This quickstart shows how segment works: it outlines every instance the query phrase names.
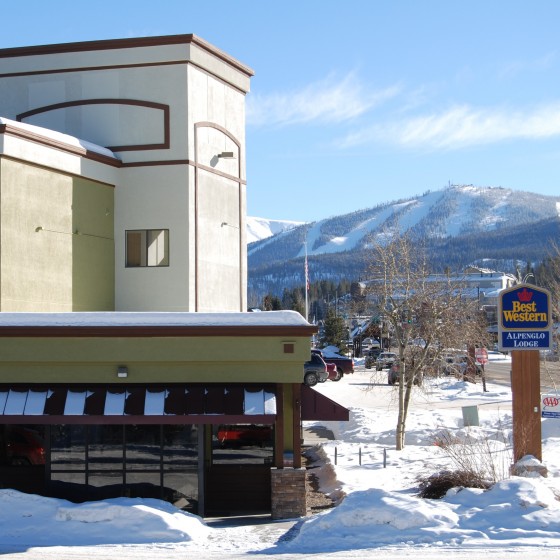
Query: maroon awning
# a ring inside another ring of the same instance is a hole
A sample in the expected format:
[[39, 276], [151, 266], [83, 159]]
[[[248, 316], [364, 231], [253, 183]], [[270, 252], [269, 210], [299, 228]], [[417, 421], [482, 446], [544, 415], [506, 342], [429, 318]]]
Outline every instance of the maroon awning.
[[29, 423], [46, 424], [73, 423], [93, 424], [98, 423], [130, 424], [141, 423], [220, 423], [229, 422], [273, 423], [276, 418], [276, 390], [275, 385], [216, 384], [118, 385], [54, 385], [0, 385], [0, 423]]
[[341, 405], [332, 400], [311, 388], [302, 384], [301, 399], [301, 420], [330, 420], [349, 421], [349, 410]]

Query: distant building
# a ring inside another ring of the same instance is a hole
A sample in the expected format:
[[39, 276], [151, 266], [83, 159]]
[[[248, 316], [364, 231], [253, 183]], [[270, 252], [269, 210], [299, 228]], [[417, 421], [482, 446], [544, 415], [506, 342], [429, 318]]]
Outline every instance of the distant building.
[[[432, 274], [428, 276], [428, 281], [445, 283], [450, 282], [455, 286], [460, 289], [463, 297], [478, 302], [479, 309], [484, 313], [490, 332], [495, 332], [497, 328], [497, 313], [498, 297], [501, 290], [511, 287], [517, 282], [516, 276], [511, 274], [470, 267], [462, 273], [450, 275], [444, 274]], [[352, 296], [362, 303], [366, 300], [375, 297], [368, 291], [368, 284], [375, 282], [380, 282], [380, 280], [369, 280], [352, 284]], [[354, 333], [358, 338], [368, 336], [369, 321], [362, 322], [360, 335]], [[378, 318], [374, 317], [370, 320], [375, 325]]]
[[[444, 274], [432, 274], [427, 277], [428, 281], [445, 283], [450, 282], [454, 285], [461, 288], [463, 296], [470, 299], [477, 300], [481, 306], [486, 305], [497, 305], [498, 297], [499, 292], [514, 285], [517, 281], [514, 275], [506, 273], [470, 267], [462, 273], [450, 275]], [[368, 284], [380, 281], [372, 280], [358, 282], [352, 284], [352, 297], [365, 298], [368, 296]]]

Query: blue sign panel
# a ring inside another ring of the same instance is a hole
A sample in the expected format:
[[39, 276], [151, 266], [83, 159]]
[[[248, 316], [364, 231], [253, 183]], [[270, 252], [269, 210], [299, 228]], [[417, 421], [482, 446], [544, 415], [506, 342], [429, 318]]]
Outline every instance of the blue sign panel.
[[502, 298], [502, 312], [500, 316], [503, 328], [508, 329], [545, 329], [549, 327], [549, 315], [548, 294], [543, 291], [531, 287], [523, 286], [523, 288], [517, 288], [503, 293]]
[[499, 301], [498, 343], [501, 350], [529, 350], [550, 348], [551, 338], [550, 295], [548, 291], [531, 285], [523, 284], [500, 292]]
[[530, 331], [513, 331], [507, 332], [501, 331], [501, 344], [503, 348], [514, 349], [533, 349], [550, 348], [550, 335], [549, 331], [538, 332]]

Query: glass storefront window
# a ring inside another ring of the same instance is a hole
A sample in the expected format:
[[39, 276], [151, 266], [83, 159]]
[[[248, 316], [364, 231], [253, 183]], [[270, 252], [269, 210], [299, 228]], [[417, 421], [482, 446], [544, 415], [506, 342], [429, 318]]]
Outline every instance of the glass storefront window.
[[180, 472], [164, 472], [164, 485], [165, 499], [181, 509], [193, 512], [198, 512], [198, 473], [194, 470]]
[[[198, 496], [198, 427], [194, 425], [59, 425], [50, 428], [51, 458], [50, 465], [51, 481], [61, 494], [70, 495], [74, 493], [84, 499], [96, 499], [122, 496], [135, 497], [150, 497], [166, 500], [185, 510], [196, 512]], [[83, 485], [79, 490], [75, 485]]]
[[161, 499], [172, 502], [172, 496], [162, 487], [161, 478], [161, 472], [126, 472], [125, 496], [133, 498], [137, 497]]
[[51, 481], [64, 484], [77, 485], [85, 485], [85, 472], [81, 472], [67, 472], [65, 473], [55, 472], [51, 474]]
[[124, 452], [124, 426], [99, 425], [101, 426], [89, 426], [88, 435], [88, 467], [89, 471], [106, 470], [113, 471], [117, 470], [122, 472], [123, 468]]
[[84, 470], [86, 451], [86, 427], [77, 425], [57, 425], [50, 428], [51, 459], [51, 471], [68, 470]]
[[161, 425], [154, 426], [150, 425], [146, 426], [136, 425], [126, 426], [126, 467], [127, 471], [137, 471], [159, 469], [161, 460]]
[[163, 427], [163, 484], [167, 497], [165, 498], [177, 507], [188, 511], [197, 512], [198, 508], [198, 425], [170, 425]]
[[248, 464], [255, 465], [272, 464], [273, 460], [274, 439], [273, 426], [267, 425], [236, 424], [238, 425], [221, 425], [213, 427], [212, 448], [212, 464]]
[[166, 469], [183, 468], [188, 467], [197, 469], [198, 463], [198, 426], [194, 425], [171, 425], [167, 426], [163, 426], [163, 456]]

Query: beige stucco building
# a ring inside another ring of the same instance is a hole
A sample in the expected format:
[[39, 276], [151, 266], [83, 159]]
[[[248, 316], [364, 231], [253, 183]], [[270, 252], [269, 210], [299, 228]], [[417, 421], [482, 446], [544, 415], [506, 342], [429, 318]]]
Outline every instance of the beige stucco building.
[[0, 485], [78, 501], [121, 496], [157, 497], [204, 516], [267, 511], [277, 518], [305, 515], [305, 473], [301, 461], [301, 420], [348, 419], [348, 411], [302, 384], [303, 362], [309, 359], [313, 328], [296, 312], [246, 313], [246, 261], [245, 101], [252, 70], [194, 35], [39, 46], [0, 50]]
[[0, 311], [244, 311], [246, 307], [245, 166], [245, 96], [249, 89], [252, 70], [194, 35], [77, 43], [0, 50], [0, 195], [1, 228]]

